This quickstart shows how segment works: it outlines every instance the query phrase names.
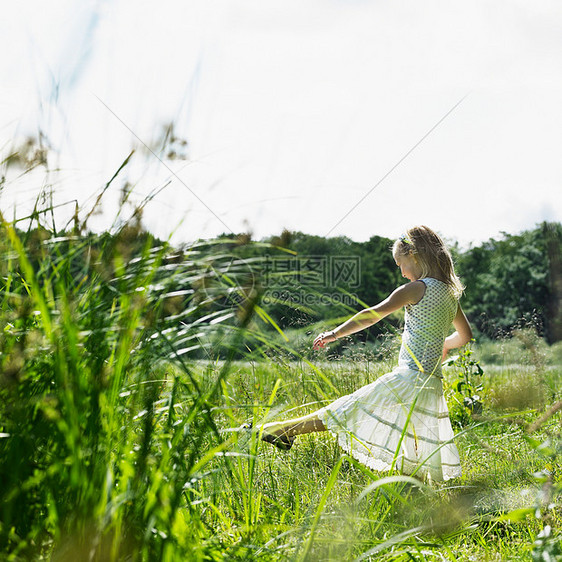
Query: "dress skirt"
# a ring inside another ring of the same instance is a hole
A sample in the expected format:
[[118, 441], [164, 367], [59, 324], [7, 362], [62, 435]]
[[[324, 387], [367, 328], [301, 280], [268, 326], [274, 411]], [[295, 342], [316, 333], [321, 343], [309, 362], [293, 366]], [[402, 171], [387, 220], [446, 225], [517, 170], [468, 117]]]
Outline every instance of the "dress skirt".
[[359, 461], [373, 470], [386, 471], [393, 469], [402, 473], [438, 481], [459, 477], [461, 473], [459, 453], [453, 441], [453, 434], [442, 386], [442, 378], [403, 367], [398, 367], [391, 372], [350, 394], [340, 398], [317, 412], [324, 425], [336, 436], [341, 447]]

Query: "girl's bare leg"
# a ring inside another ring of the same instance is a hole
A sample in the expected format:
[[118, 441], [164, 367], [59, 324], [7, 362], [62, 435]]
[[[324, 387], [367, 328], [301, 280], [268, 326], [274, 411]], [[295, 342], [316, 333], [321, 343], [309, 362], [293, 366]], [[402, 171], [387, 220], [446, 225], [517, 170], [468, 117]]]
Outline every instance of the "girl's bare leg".
[[315, 412], [302, 417], [278, 422], [271, 422], [263, 425], [263, 432], [279, 436], [284, 435], [288, 437], [314, 432], [319, 432], [326, 431], [326, 427], [318, 417]]

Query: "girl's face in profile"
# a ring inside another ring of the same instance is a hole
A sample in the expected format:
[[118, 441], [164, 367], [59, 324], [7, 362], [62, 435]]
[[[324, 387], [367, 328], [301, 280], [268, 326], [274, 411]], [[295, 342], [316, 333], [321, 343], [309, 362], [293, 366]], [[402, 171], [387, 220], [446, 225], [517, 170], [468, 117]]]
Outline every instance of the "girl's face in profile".
[[395, 261], [398, 267], [400, 268], [402, 276], [406, 278], [411, 281], [414, 281], [419, 279], [421, 275], [421, 269], [417, 263], [412, 255], [396, 256]]

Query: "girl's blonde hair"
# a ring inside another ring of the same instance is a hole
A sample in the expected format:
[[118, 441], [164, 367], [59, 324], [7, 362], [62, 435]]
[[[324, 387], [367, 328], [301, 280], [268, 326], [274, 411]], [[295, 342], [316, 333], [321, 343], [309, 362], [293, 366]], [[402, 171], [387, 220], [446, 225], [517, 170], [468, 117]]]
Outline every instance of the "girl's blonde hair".
[[394, 243], [392, 250], [394, 257], [412, 255], [422, 270], [421, 278], [430, 277], [440, 279], [450, 286], [458, 299], [464, 291], [464, 287], [454, 270], [453, 261], [450, 252], [441, 237], [428, 227], [424, 226], [416, 226], [411, 228]]

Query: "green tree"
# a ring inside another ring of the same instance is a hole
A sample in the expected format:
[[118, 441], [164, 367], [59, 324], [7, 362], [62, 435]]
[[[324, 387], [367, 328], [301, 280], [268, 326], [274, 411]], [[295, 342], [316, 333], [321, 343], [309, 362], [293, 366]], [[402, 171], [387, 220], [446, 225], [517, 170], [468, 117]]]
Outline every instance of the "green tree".
[[504, 233], [501, 240], [491, 239], [460, 254], [457, 259], [458, 271], [467, 287], [464, 303], [466, 313], [480, 332], [491, 337], [507, 333], [522, 323], [532, 324], [552, 342], [558, 338], [554, 329], [559, 313], [560, 272], [559, 263], [562, 240], [561, 225], [545, 223], [539, 227], [515, 235]]

